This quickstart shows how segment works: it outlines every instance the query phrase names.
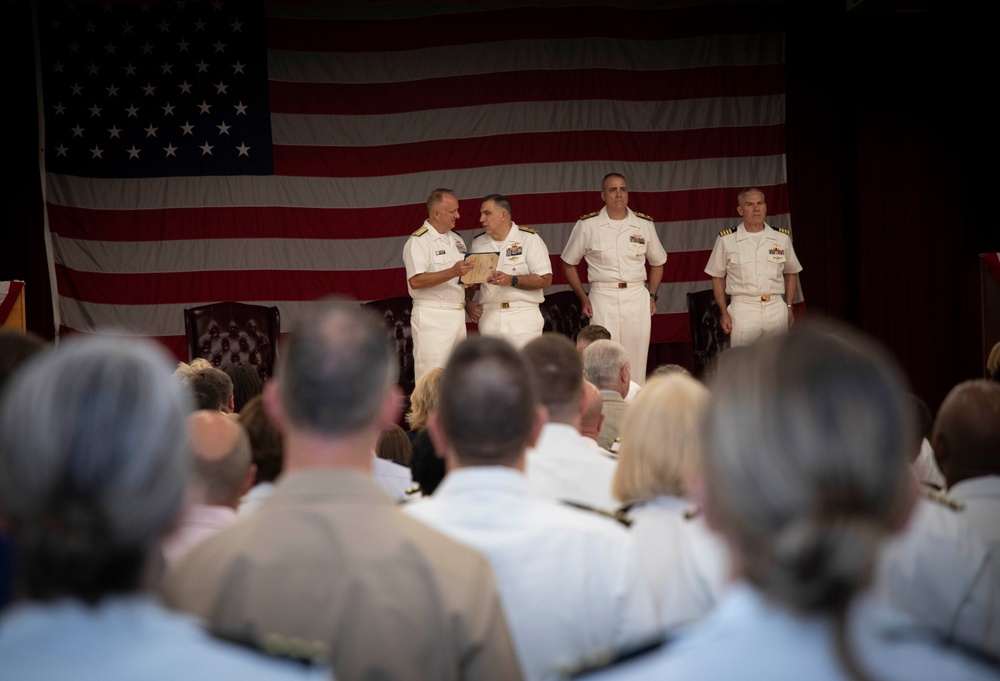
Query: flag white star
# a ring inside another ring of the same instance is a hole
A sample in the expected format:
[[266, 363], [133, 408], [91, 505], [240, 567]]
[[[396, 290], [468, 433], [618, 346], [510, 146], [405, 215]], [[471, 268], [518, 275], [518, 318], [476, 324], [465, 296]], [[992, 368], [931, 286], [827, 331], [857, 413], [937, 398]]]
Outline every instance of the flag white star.
[[84, 27], [87, 33], [94, 33], [96, 30], [96, 25], [91, 22], [86, 22], [88, 23], [84, 25]]
[[190, 90], [192, 86], [191, 84], [188, 84], [186, 80], [179, 85], [182, 93], [186, 94], [190, 94]]
[[70, 87], [73, 95], [81, 95], [83, 87], [78, 84], [79, 83], [74, 83], [74, 85]]
[[163, 148], [166, 153], [166, 156], [171, 156], [176, 157], [175, 150], [176, 152], [177, 147], [174, 147], [172, 144], [168, 143], [168, 146]]
[[67, 155], [68, 148], [61, 144], [60, 145], [56, 147], [57, 156], [61, 156], [66, 157]]
[[220, 0], [216, 0], [211, 3], [213, 7], [213, 11], [221, 11], [222, 9], [223, 4]]
[[178, 51], [181, 52], [188, 52], [188, 50], [190, 43], [184, 40], [180, 41], [182, 42], [177, 43]]
[[245, 65], [238, 61], [234, 64], [232, 66], [234, 70], [234, 73], [244, 73], [244, 71]]
[[196, 32], [204, 32], [205, 30], [206, 22], [199, 19], [194, 23]]
[[221, 81], [215, 86], [218, 94], [227, 94], [227, 90], [228, 86]]
[[141, 47], [144, 55], [147, 54], [152, 54], [153, 47], [152, 43], [151, 45], [148, 41], [143, 45]]
[[161, 33], [168, 32], [170, 24], [165, 20], [163, 20], [159, 25], [160, 31]]
[[193, 135], [193, 128], [194, 126], [186, 121], [184, 125], [181, 126], [183, 131], [182, 135], [186, 135], [191, 134]]
[[157, 87], [148, 82], [146, 86], [143, 87], [146, 96], [153, 96], [156, 88]]
[[121, 130], [115, 125], [110, 129], [108, 129], [109, 134], [110, 138], [120, 138], [120, 134]]
[[76, 137], [82, 137], [83, 135], [84, 129], [78, 124], [73, 128], [71, 128], [74, 134], [73, 136]]
[[197, 106], [200, 108], [200, 113], [207, 114], [210, 112], [211, 105], [209, 105], [204, 99], [203, 102]]
[[134, 143], [131, 148], [127, 150], [129, 155], [129, 159], [139, 159], [139, 154], [141, 150], [136, 148]]
[[239, 152], [238, 157], [245, 156], [249, 157], [249, 151], [251, 147], [245, 145], [245, 142], [235, 148], [237, 148]]
[[127, 22], [126, 23], [122, 25], [122, 30], [124, 34], [130, 34], [132, 33], [133, 25]]
[[243, 25], [240, 21], [236, 20], [230, 24], [231, 27], [233, 32], [242, 32], [242, 25]]
[[59, 62], [55, 62], [57, 63], [53, 64], [54, 73], [64, 73], [64, 69], [63, 65]]
[[216, 53], [224, 53], [224, 52], [226, 45], [219, 40], [217, 42], [213, 44]]
[[133, 66], [130, 62], [128, 65], [124, 67], [127, 76], [128, 75], [134, 76], [137, 67]]
[[168, 101], [165, 106], [161, 107], [164, 111], [164, 115], [173, 115], [174, 109], [176, 107], [172, 106]]
[[161, 66], [161, 70], [162, 74], [160, 75], [165, 75], [172, 72], [172, 64], [165, 62]]
[[247, 105], [243, 105], [241, 100], [237, 105], [234, 105], [234, 107], [237, 111], [237, 115], [246, 115]]
[[151, 122], [145, 130], [147, 134], [147, 138], [150, 137], [155, 137], [158, 130], [158, 128], [154, 127]]
[[106, 54], [107, 56], [114, 55], [116, 52], [117, 47], [110, 43], [105, 46]]
[[118, 92], [119, 87], [118, 89], [113, 83], [108, 87], [106, 89], [108, 93], [108, 97], [116, 97]]
[[136, 117], [139, 109], [130, 104], [130, 107], [124, 110], [128, 113], [127, 118]]
[[89, 110], [91, 113], [91, 117], [99, 117], [102, 110], [102, 108], [98, 107], [96, 103]]
[[88, 75], [97, 75], [99, 70], [98, 66], [92, 62], [87, 68], [88, 70]]
[[57, 115], [64, 115], [64, 113], [66, 108], [63, 104], [62, 106], [61, 101], [54, 106], [56, 116]]
[[209, 64], [205, 63], [203, 59], [201, 61], [195, 64], [198, 68], [198, 73], [207, 72], [207, 70], [209, 66]]
[[202, 151], [203, 155], [212, 155], [212, 149], [214, 149], [214, 146], [208, 144], [207, 140], [203, 145], [200, 146]]
[[103, 150], [99, 148], [96, 144], [95, 147], [90, 150], [92, 154], [92, 158], [102, 158]]
[[229, 135], [229, 130], [231, 126], [227, 125], [223, 120], [222, 123], [216, 126], [219, 130], [221, 136], [222, 134]]
[[79, 44], [74, 42], [75, 43], [71, 43], [68, 47], [69, 47], [70, 53], [78, 53], [79, 51], [80, 46]]

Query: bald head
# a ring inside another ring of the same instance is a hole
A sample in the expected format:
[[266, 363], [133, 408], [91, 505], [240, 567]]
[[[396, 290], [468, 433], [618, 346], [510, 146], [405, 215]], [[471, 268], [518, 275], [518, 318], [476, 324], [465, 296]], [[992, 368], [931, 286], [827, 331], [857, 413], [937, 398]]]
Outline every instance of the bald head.
[[1000, 384], [985, 380], [974, 380], [961, 383], [950, 392], [940, 407], [933, 429], [931, 441], [939, 467], [944, 475], [949, 487], [966, 479], [988, 475], [1000, 475]]
[[252, 480], [251, 467], [251, 450], [248, 435], [241, 425], [232, 418], [214, 410], [199, 410], [188, 417], [188, 441], [193, 460], [192, 484], [194, 496], [197, 502], [212, 505], [237, 507], [240, 499]]
[[580, 407], [580, 433], [584, 436], [597, 441], [604, 418], [603, 411], [603, 400], [597, 386], [588, 381], [584, 381], [583, 394]]

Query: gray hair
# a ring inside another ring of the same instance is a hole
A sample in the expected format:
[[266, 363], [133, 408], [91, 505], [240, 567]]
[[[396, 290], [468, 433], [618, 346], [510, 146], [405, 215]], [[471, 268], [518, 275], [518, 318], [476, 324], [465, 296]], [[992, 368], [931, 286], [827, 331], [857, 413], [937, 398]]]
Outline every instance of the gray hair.
[[148, 559], [179, 511], [189, 465], [183, 421], [192, 408], [189, 393], [171, 377], [171, 365], [162, 349], [143, 340], [103, 337], [66, 339], [57, 350], [44, 352], [26, 364], [7, 387], [0, 402], [0, 511], [10, 523], [18, 564], [15, 580], [22, 597], [43, 600], [69, 596], [95, 603], [107, 594], [138, 590]]
[[741, 191], [738, 195], [738, 206], [742, 206], [745, 198], [748, 194], [753, 193], [757, 193], [761, 195], [763, 201], [766, 203], [766, 198], [763, 192], [759, 189], [755, 187], [751, 187]]
[[292, 423], [329, 436], [340, 436], [360, 431], [369, 426], [377, 419], [382, 400], [397, 378], [395, 358], [380, 317], [355, 302], [342, 299], [329, 299], [324, 301], [304, 319], [290, 336], [275, 378], [279, 381], [279, 391], [283, 405]]
[[749, 348], [722, 356], [706, 420], [704, 463], [706, 499], [709, 515], [726, 536], [742, 575], [771, 599], [798, 611], [833, 616], [838, 653], [852, 676], [860, 676], [846, 643], [844, 619], [852, 598], [870, 582], [879, 542], [907, 516], [912, 500], [907, 462], [912, 439], [901, 377], [891, 360], [866, 340], [844, 328], [806, 323], [794, 327], [789, 334], [768, 338]]
[[446, 188], [437, 188], [432, 191], [427, 200], [426, 203], [428, 214], [431, 214], [436, 207], [443, 201], [445, 196], [448, 195], [454, 196], [454, 191]]
[[494, 202], [495, 206], [505, 211], [512, 217], [512, 210], [510, 202], [504, 195], [498, 194], [491, 194], [484, 197], [481, 203], [485, 203], [489, 201]]
[[596, 340], [585, 349], [583, 355], [583, 363], [584, 379], [593, 383], [599, 388], [604, 389], [618, 382], [622, 368], [629, 363], [629, 358], [626, 350], [621, 344], [611, 340]]

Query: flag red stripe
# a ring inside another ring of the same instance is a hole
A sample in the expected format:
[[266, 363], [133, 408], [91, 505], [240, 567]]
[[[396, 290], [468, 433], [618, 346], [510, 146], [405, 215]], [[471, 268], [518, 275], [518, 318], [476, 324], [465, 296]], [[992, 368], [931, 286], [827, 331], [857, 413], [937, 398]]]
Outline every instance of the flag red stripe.
[[784, 94], [784, 64], [745, 66], [718, 66], [688, 69], [649, 71], [621, 71], [606, 69], [588, 69], [515, 72], [435, 78], [409, 82], [349, 84], [284, 82], [271, 80], [269, 84], [272, 112], [288, 114], [365, 115], [384, 114], [518, 102], [546, 101], [619, 100], [626, 91], [628, 101], [678, 100], [717, 97], [739, 97]]
[[778, 6], [755, 4], [751, 6], [728, 5], [724, 14], [714, 6], [688, 7], [650, 10], [618, 7], [545, 7], [517, 8], [459, 13], [393, 20], [391, 16], [384, 20], [304, 20], [270, 16], [267, 21], [268, 48], [274, 50], [336, 52], [383, 52], [389, 47], [397, 51], [492, 42], [523, 40], [562, 40], [608, 38], [635, 41], [659, 41], [712, 34], [733, 34], [748, 33], [761, 25], [774, 32], [782, 32], [783, 16]]
[[439, 140], [375, 147], [274, 146], [274, 167], [276, 175], [319, 177], [368, 177], [481, 167], [487, 158], [493, 165], [590, 161], [613, 158], [618, 162], [660, 162], [726, 157], [770, 156], [784, 152], [784, 125], [741, 128], [719, 128], [662, 132], [602, 132], [598, 134], [588, 130], [492, 136], [473, 139]]

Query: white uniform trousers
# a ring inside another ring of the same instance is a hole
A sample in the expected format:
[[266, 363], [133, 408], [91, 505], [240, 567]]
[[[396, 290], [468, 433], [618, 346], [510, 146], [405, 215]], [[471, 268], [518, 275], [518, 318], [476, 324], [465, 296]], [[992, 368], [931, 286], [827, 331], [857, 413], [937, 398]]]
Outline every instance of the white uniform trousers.
[[414, 346], [413, 352], [414, 356], [415, 382], [433, 368], [444, 367], [454, 348], [466, 338], [466, 331], [464, 303], [447, 304], [443, 303], [424, 303], [414, 300], [411, 316], [411, 330]]
[[589, 297], [594, 313], [591, 323], [603, 326], [609, 330], [612, 339], [624, 346], [629, 357], [632, 380], [640, 385], [644, 385], [651, 327], [650, 304], [649, 291], [640, 282], [630, 283], [627, 288], [615, 288], [611, 285], [591, 284]]
[[542, 334], [544, 320], [537, 304], [525, 302], [511, 302], [507, 308], [502, 307], [503, 303], [483, 303], [482, 315], [478, 324], [479, 332], [483, 335], [497, 336], [502, 338], [518, 349]]
[[761, 301], [759, 296], [746, 296], [734, 295], [728, 308], [734, 326], [731, 335], [731, 346], [735, 347], [749, 345], [762, 336], [771, 333], [782, 333], [788, 331], [788, 311], [781, 295], [771, 295], [770, 301]]

